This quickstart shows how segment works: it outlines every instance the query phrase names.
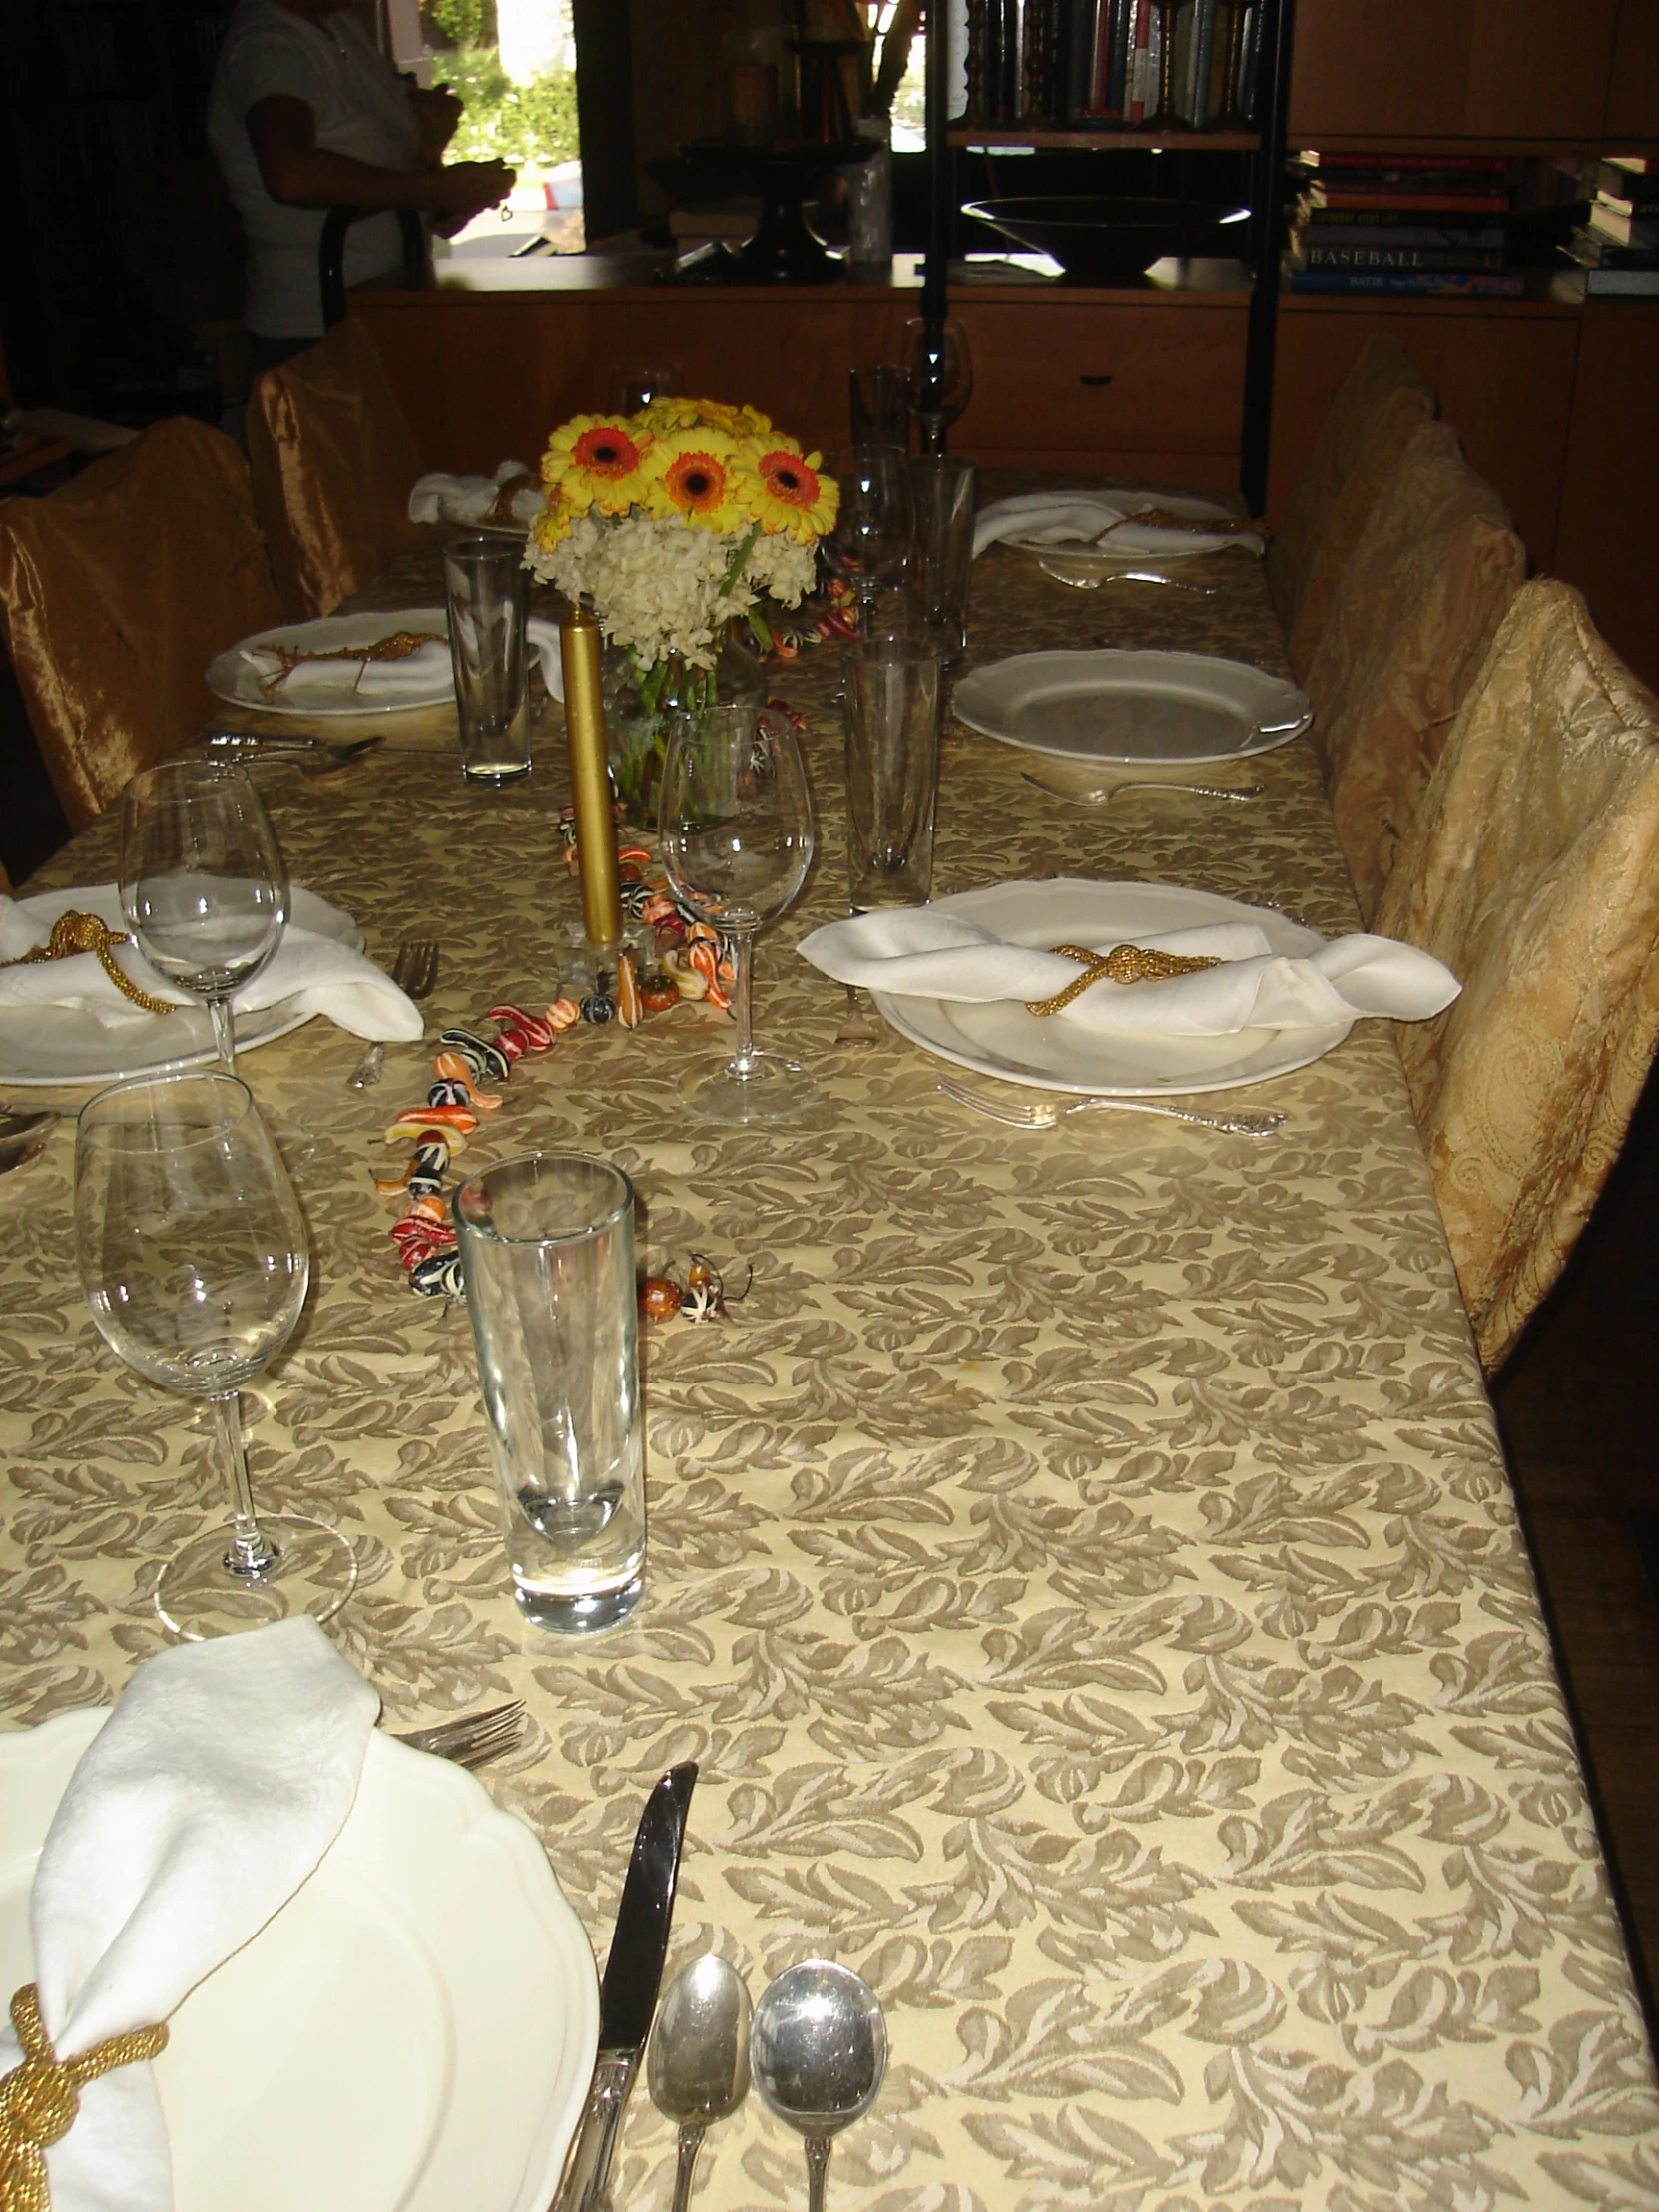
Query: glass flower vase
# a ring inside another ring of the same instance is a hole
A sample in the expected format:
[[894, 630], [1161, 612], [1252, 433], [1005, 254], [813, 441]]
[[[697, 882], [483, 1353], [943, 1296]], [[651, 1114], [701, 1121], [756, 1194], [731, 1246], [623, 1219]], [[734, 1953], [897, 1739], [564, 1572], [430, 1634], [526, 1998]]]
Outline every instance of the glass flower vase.
[[721, 637], [713, 667], [700, 669], [676, 654], [648, 665], [626, 650], [607, 643], [601, 657], [609, 760], [616, 793], [628, 822], [649, 832], [655, 829], [662, 772], [673, 719], [684, 712], [703, 718], [720, 706], [764, 703], [767, 688], [763, 663], [728, 631]]

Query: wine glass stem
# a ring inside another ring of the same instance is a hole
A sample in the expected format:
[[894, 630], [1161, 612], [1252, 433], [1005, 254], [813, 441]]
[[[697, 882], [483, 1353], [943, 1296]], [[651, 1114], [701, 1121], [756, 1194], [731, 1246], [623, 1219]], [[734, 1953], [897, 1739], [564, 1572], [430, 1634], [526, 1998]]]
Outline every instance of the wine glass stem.
[[227, 1072], [235, 1073], [235, 1063], [233, 1017], [229, 998], [215, 996], [208, 1001], [217, 1055], [220, 1063]]
[[258, 1525], [251, 1496], [238, 1394], [232, 1392], [212, 1397], [209, 1402], [219, 1436], [221, 1458], [230, 1494], [231, 1543], [225, 1562], [228, 1573], [248, 1580], [263, 1577], [277, 1560], [276, 1550]]
[[922, 443], [924, 454], [931, 456], [942, 456], [945, 452], [945, 424], [943, 416], [929, 414], [922, 417]]
[[732, 930], [734, 973], [733, 1009], [738, 1031], [737, 1048], [728, 1064], [728, 1071], [738, 1080], [748, 1080], [754, 1072], [756, 1055], [753, 1043], [751, 1001], [753, 929]]

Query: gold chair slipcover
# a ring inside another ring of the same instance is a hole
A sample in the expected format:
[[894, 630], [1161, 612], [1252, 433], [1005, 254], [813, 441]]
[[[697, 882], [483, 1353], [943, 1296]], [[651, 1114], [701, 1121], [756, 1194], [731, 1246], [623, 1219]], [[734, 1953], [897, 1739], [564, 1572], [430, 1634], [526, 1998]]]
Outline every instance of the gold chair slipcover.
[[1395, 339], [1379, 332], [1370, 337], [1336, 396], [1268, 551], [1269, 588], [1286, 633], [1291, 661], [1299, 681], [1305, 681], [1340, 578], [1378, 494], [1413, 432], [1436, 413], [1435, 396]]
[[412, 433], [370, 337], [349, 315], [310, 349], [256, 379], [248, 412], [248, 437], [255, 496], [284, 605], [293, 620], [325, 615], [367, 584], [418, 535], [406, 512], [409, 493], [422, 468]]
[[0, 594], [12, 660], [36, 740], [72, 829], [82, 829], [104, 810], [134, 773], [173, 752], [214, 710], [203, 672], [216, 654], [250, 633], [281, 620], [281, 611], [253, 509], [247, 464], [231, 440], [193, 419], [163, 421], [45, 498], [9, 501], [0, 510]]
[[1501, 617], [1525, 578], [1526, 554], [1497, 495], [1463, 460], [1455, 431], [1432, 421], [1414, 432], [1395, 474], [1383, 485], [1337, 591], [1306, 683], [1316, 716], [1312, 735], [1363, 914], [1372, 917], [1456, 713], [1483, 663]]
[[1596, 634], [1579, 593], [1550, 579], [1523, 586], [1501, 624], [1479, 681], [1456, 721], [1378, 909], [1377, 928], [1432, 950], [1463, 979], [1463, 995], [1438, 1019], [1396, 1031], [1465, 1303], [1487, 1372], [1497, 1369], [1562, 1267], [1615, 1160], [1659, 1036], [1659, 705]]

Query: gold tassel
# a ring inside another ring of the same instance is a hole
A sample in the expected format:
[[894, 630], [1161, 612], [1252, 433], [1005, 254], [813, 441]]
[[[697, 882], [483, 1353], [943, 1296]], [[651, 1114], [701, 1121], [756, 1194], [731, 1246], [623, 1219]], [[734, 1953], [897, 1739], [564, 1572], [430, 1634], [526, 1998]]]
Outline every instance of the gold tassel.
[[40, 2015], [36, 1985], [27, 1984], [15, 1991], [10, 2004], [11, 2020], [24, 2054], [24, 2062], [0, 2078], [0, 2212], [51, 2212], [45, 2149], [66, 2135], [78, 2114], [80, 2086], [117, 2067], [155, 2058], [169, 2041], [166, 2024], [144, 2027], [111, 2038], [65, 2063], [57, 2060]]
[[175, 1004], [148, 993], [130, 979], [113, 956], [112, 947], [130, 942], [129, 936], [113, 932], [95, 915], [70, 909], [59, 916], [53, 926], [47, 947], [34, 949], [0, 966], [38, 963], [73, 957], [88, 951], [95, 953], [109, 978], [123, 995], [145, 1012], [165, 1015], [180, 1010]]
[[1122, 942], [1105, 954], [1067, 944], [1050, 948], [1054, 953], [1079, 961], [1085, 971], [1054, 996], [1041, 1002], [1027, 1002], [1027, 1010], [1038, 1016], [1048, 1016], [1061, 1010], [1101, 979], [1125, 985], [1148, 980], [1162, 980], [1211, 968], [1223, 963], [1211, 956], [1183, 956]]

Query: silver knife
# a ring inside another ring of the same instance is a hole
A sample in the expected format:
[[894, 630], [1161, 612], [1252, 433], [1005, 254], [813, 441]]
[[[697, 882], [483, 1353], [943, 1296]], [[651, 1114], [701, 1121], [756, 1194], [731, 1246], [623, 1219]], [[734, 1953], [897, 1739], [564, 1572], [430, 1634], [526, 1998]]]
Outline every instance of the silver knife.
[[550, 2212], [598, 2212], [605, 2204], [609, 2167], [656, 2006], [668, 1941], [687, 1810], [699, 1769], [688, 1761], [668, 1771], [654, 1787], [637, 1829], [601, 1989], [598, 2049], [587, 2102]]

